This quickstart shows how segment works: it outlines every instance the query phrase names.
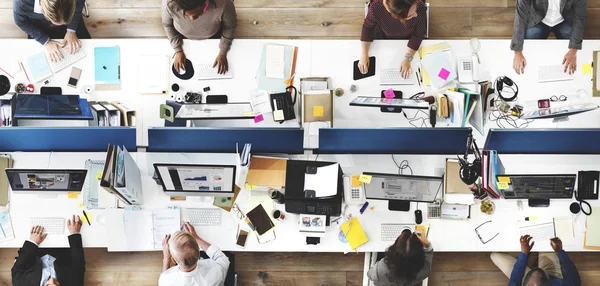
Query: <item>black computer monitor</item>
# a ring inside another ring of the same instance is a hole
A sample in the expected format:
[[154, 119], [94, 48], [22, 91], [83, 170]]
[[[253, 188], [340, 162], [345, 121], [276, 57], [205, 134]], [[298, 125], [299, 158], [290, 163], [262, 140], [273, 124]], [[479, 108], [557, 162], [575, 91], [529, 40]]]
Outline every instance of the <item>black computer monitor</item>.
[[87, 170], [83, 169], [79, 170], [37, 169], [6, 169], [6, 173], [10, 185], [14, 193], [29, 192], [81, 192], [86, 179]]
[[529, 206], [549, 206], [549, 199], [571, 199], [575, 188], [576, 174], [526, 175], [514, 175], [504, 174], [502, 175], [496, 175], [496, 179], [498, 187], [503, 194], [504, 198], [509, 199], [529, 199]]
[[171, 164], [165, 164], [155, 163], [154, 167], [164, 191], [167, 195], [174, 196], [205, 196], [228, 197], [233, 197], [235, 192], [235, 187], [236, 165], [215, 165]]
[[369, 184], [364, 184], [365, 193], [367, 199], [385, 200], [389, 201], [388, 209], [398, 211], [410, 211], [410, 202], [434, 202], [438, 194], [441, 190], [443, 182], [443, 177], [405, 175], [373, 173], [363, 173], [363, 175], [371, 176], [371, 180]]

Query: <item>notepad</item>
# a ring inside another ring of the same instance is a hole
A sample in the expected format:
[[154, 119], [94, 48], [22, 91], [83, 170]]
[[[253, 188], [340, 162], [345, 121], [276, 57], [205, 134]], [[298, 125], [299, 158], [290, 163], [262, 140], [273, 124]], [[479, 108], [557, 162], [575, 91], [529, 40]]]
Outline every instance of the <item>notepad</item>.
[[27, 60], [28, 65], [32, 78], [33, 82], [39, 82], [51, 76], [52, 76], [52, 72], [48, 63], [44, 52], [39, 53], [28, 57]]
[[587, 217], [586, 227], [586, 231], [584, 245], [584, 249], [600, 249], [600, 207], [595, 207], [591, 209], [593, 214]]
[[368, 238], [361, 225], [358, 218], [353, 218], [349, 221], [348, 221], [340, 226], [340, 230], [344, 233], [352, 250], [356, 250], [360, 246], [368, 242]]

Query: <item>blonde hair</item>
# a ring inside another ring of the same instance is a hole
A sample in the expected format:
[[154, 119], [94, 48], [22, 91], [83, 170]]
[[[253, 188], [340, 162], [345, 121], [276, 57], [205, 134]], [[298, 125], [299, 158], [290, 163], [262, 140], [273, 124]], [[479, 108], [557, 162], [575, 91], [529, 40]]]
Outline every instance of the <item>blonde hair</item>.
[[40, 0], [40, 4], [42, 12], [46, 19], [55, 24], [59, 23], [62, 24], [69, 24], [72, 20], [75, 12], [76, 6], [76, 0]]
[[186, 232], [180, 231], [176, 231], [171, 237], [169, 241], [169, 249], [172, 256], [179, 266], [186, 268], [192, 267], [196, 265], [200, 257], [199, 245], [192, 235]]

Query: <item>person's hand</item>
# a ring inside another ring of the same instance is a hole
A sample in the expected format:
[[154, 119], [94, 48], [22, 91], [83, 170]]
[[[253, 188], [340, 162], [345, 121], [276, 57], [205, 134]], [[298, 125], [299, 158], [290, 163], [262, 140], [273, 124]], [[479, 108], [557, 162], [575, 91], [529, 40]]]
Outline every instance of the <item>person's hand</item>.
[[190, 233], [194, 238], [194, 239], [198, 240], [200, 239], [195, 230], [194, 226], [189, 223], [190, 222], [185, 222], [183, 225], [185, 232]]
[[69, 45], [70, 47], [70, 53], [73, 54], [77, 52], [82, 46], [81, 42], [78, 38], [75, 32], [73, 32], [67, 31], [67, 32], [64, 38], [63, 45], [64, 46]]
[[369, 56], [367, 55], [362, 55], [358, 63], [358, 66], [359, 70], [362, 74], [366, 74], [368, 72], [370, 63]]
[[34, 226], [31, 231], [30, 238], [30, 240], [34, 242], [38, 245], [40, 245], [45, 239], [47, 235], [43, 233], [44, 228], [41, 226]]
[[515, 53], [513, 63], [513, 67], [516, 73], [520, 75], [520, 74], [524, 74], [524, 70], [527, 64], [525, 57], [524, 57], [522, 52], [515, 51]]
[[401, 64], [400, 69], [401, 76], [405, 79], [407, 79], [410, 75], [412, 71], [411, 64], [411, 62], [407, 60], [409, 59], [404, 59]]
[[82, 223], [81, 219], [79, 215], [73, 215], [72, 220], [70, 218], [67, 222], [68, 229], [70, 233], [71, 234], [80, 233], [81, 227], [82, 227]]
[[170, 261], [171, 257], [171, 255], [169, 249], [169, 245], [168, 245], [171, 235], [169, 234], [163, 238], [162, 243], [163, 257], [164, 261]]
[[567, 73], [572, 74], [576, 71], [577, 63], [577, 50], [573, 49], [570, 49], [564, 57], [563, 60], [562, 64], [564, 65], [564, 72]]
[[60, 51], [60, 48], [65, 47], [66, 43], [60, 43], [56, 41], [52, 40], [50, 40], [46, 43], [45, 47], [48, 54], [49, 55], [52, 62], [57, 62], [63, 59], [64, 57]]
[[529, 254], [534, 245], [535, 242], [531, 242], [532, 238], [530, 235], [525, 235], [520, 237], [521, 251], [521, 252], [525, 254]]
[[559, 240], [561, 239], [557, 237], [555, 238], [550, 239], [550, 242], [551, 246], [556, 253], [560, 253], [563, 249], [563, 245], [561, 240]]
[[426, 234], [423, 230], [419, 229], [421, 230], [416, 230], [415, 232], [417, 236], [425, 248], [429, 248], [431, 245], [426, 236]]
[[182, 51], [175, 53], [174, 66], [175, 70], [180, 73], [182, 73], [184, 70], [185, 72], [185, 67], [186, 57], [183, 51]]
[[225, 74], [228, 70], [228, 61], [226, 56], [224, 55], [218, 55], [215, 60], [214, 65], [213, 63], [213, 68], [217, 66], [218, 64], [218, 73], [221, 74]]

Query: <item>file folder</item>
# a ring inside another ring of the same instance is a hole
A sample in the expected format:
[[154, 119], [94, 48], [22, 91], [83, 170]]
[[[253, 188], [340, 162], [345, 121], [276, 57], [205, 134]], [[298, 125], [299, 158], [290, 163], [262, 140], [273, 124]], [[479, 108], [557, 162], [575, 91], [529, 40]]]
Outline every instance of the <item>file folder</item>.
[[[284, 45], [285, 48], [284, 53], [284, 79], [271, 78], [267, 77], [266, 73], [267, 45], [279, 45], [277, 44], [264, 44], [263, 47], [258, 72], [256, 76], [259, 90], [266, 90], [272, 92], [284, 92], [287, 86], [286, 81], [288, 79], [295, 74], [295, 69], [298, 50], [298, 47]], [[288, 85], [292, 85], [291, 83]]]
[[99, 104], [103, 106], [108, 112], [108, 126], [121, 126], [121, 112], [114, 106], [108, 102], [104, 101], [103, 102], [99, 102]]
[[126, 126], [135, 127], [136, 125], [136, 120], [137, 114], [135, 110], [130, 108], [118, 101], [112, 101], [114, 102], [110, 102], [121, 112], [121, 124], [122, 126]]
[[101, 127], [108, 126], [108, 115], [109, 117], [108, 110], [107, 111], [106, 108], [97, 102], [93, 101], [89, 101], [91, 102], [88, 102], [93, 118], [94, 119], [89, 122], [89, 126], [99, 126]]
[[120, 89], [120, 48], [116, 46], [114, 47], [96, 47], [94, 50], [94, 61], [95, 83], [96, 90], [116, 90]]
[[141, 205], [143, 202], [141, 176], [139, 168], [125, 147], [122, 148], [114, 145], [109, 145], [100, 184], [105, 190], [121, 199], [125, 204], [132, 205]]

